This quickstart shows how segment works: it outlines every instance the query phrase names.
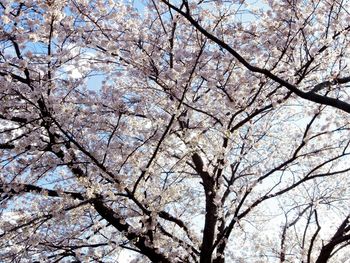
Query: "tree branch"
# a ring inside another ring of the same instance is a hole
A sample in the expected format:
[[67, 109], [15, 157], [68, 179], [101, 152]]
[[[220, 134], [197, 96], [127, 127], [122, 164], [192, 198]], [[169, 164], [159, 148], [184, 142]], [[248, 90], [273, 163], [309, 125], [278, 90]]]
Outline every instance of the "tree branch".
[[210, 33], [205, 29], [188, 13], [181, 10], [167, 1], [163, 0], [161, 1], [166, 4], [166, 5], [180, 14], [184, 17], [200, 32], [209, 39], [211, 40], [222, 48], [228, 51], [232, 55], [245, 67], [252, 72], [259, 73], [265, 76], [286, 88], [290, 91], [302, 98], [309, 101], [315, 102], [319, 104], [328, 105], [337, 108], [346, 112], [350, 114], [350, 104], [340, 100], [333, 98], [317, 94], [312, 91], [306, 92], [299, 89], [294, 85], [272, 73], [272, 72], [266, 69], [254, 66], [245, 59], [239, 53], [226, 43]]

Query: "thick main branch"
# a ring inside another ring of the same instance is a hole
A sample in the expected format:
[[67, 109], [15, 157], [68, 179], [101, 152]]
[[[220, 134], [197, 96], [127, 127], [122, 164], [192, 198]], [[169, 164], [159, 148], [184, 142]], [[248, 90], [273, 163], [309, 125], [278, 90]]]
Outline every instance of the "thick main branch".
[[161, 1], [166, 4], [166, 5], [180, 14], [185, 18], [200, 32], [206, 37], [211, 40], [222, 48], [226, 50], [240, 62], [247, 69], [252, 72], [259, 73], [263, 75], [281, 85], [298, 96], [306, 100], [314, 102], [319, 104], [328, 105], [333, 107], [344, 111], [350, 114], [350, 104], [347, 103], [338, 99], [320, 95], [312, 91], [308, 92], [305, 92], [299, 89], [294, 85], [283, 79], [277, 76], [270, 71], [266, 69], [254, 66], [250, 63], [240, 54], [229, 45], [202, 27], [190, 14], [190, 12], [185, 12], [181, 10], [167, 1], [163, 0]]

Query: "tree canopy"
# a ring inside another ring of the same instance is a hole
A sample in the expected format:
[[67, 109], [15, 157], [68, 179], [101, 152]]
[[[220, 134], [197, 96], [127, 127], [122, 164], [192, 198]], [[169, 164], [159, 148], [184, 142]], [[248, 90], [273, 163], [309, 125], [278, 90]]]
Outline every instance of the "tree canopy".
[[96, 0], [2, 0], [0, 7], [0, 262], [119, 262], [122, 251], [132, 251], [135, 262], [188, 262], [213, 263], [236, 262], [299, 262], [310, 263], [343, 262], [350, 258], [349, 184], [350, 158], [350, 99], [348, 84], [350, 80], [350, 4], [349, 0], [337, 1], [266, 0], [262, 1], [228, 0], [148, 0], [140, 1]]

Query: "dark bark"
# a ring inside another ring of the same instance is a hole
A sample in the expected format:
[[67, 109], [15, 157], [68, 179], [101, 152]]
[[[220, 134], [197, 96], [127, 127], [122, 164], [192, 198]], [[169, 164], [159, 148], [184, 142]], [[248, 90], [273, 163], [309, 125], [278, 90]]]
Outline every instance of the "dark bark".
[[349, 218], [349, 216], [345, 218], [345, 219], [340, 226], [329, 242], [325, 245], [322, 248], [318, 257], [316, 261], [316, 263], [326, 263], [331, 258], [333, 250], [335, 249], [335, 247], [341, 243], [346, 242], [350, 240], [350, 235], [346, 235], [346, 233], [350, 231]]
[[[308, 92], [305, 92], [299, 89], [294, 85], [283, 79], [279, 77], [267, 69], [254, 66], [251, 64], [235, 50], [229, 45], [211, 33], [200, 25], [190, 14], [189, 9], [185, 12], [181, 10], [167, 1], [162, 0], [164, 3], [187, 19], [194, 27], [206, 37], [227, 51], [241, 63], [247, 69], [252, 72], [261, 74], [274, 81], [287, 89], [303, 99], [324, 105], [328, 105], [339, 109], [344, 111], [350, 114], [350, 104], [347, 103], [341, 100], [321, 95], [314, 92], [314, 89], [318, 90], [320, 88], [315, 85], [315, 88]], [[349, 77], [340, 80], [346, 81], [350, 81]], [[322, 86], [326, 84], [318, 84]], [[323, 50], [318, 51], [322, 52]]]
[[215, 193], [214, 184], [215, 182], [208, 172], [203, 170], [204, 165], [201, 157], [196, 153], [192, 154], [192, 159], [195, 166], [196, 171], [199, 175], [201, 177], [204, 188], [206, 200], [206, 207], [205, 222], [204, 226], [202, 243], [201, 247], [200, 260], [201, 263], [212, 263], [212, 256], [215, 232], [215, 229], [218, 217], [217, 216], [217, 207], [214, 203]]
[[171, 263], [171, 260], [167, 258], [162, 254], [157, 252], [155, 248], [146, 245], [148, 236], [139, 236], [135, 234], [130, 231], [130, 226], [125, 222], [121, 222], [120, 218], [113, 216], [115, 215], [114, 211], [110, 208], [104, 205], [102, 201], [98, 200], [93, 201], [93, 205], [97, 212], [108, 222], [121, 232], [125, 233], [125, 235], [139, 250], [153, 262], [166, 263], [168, 262]]

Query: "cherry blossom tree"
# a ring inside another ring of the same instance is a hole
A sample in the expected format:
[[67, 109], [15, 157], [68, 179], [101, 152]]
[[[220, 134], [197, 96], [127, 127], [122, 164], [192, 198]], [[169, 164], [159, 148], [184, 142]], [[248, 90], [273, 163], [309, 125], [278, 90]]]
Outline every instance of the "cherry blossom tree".
[[350, 109], [348, 87], [350, 81], [349, 62], [350, 1], [285, 1], [203, 0], [189, 1], [153, 0], [138, 2], [103, 0], [88, 1], [84, 0], [2, 0], [0, 4], [0, 62], [0, 261], [5, 262], [118, 262], [123, 251], [133, 251], [135, 262], [317, 262], [344, 262], [349, 258], [350, 232], [349, 189], [350, 154], [349, 119]]

